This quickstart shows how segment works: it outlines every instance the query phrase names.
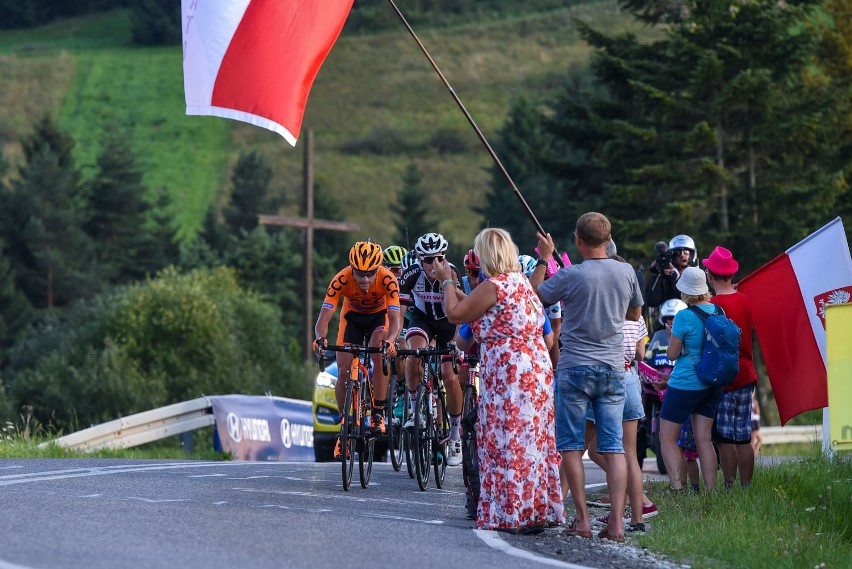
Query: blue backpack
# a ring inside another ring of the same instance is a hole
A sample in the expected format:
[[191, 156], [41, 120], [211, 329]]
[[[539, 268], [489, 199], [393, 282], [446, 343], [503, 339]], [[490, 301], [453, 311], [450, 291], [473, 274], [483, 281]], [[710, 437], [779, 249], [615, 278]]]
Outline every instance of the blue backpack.
[[704, 334], [700, 359], [697, 365], [690, 355], [699, 378], [704, 383], [710, 386], [726, 386], [732, 384], [737, 375], [739, 368], [739, 350], [741, 330], [733, 321], [726, 317], [722, 308], [716, 305], [714, 314], [709, 314], [694, 305], [688, 309], [701, 318], [704, 325]]

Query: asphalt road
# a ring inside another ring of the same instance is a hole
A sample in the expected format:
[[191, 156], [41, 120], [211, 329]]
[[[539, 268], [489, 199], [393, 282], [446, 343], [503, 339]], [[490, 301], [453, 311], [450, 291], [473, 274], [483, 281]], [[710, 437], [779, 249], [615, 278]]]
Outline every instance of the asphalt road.
[[[339, 464], [146, 461], [131, 460], [45, 459], [38, 460], [0, 460], [0, 569], [85, 568], [89, 569], [203, 567], [210, 569], [307, 567], [330, 568], [399, 565], [407, 569], [519, 567], [543, 567], [518, 541], [512, 547], [495, 532], [473, 531], [473, 522], [464, 518], [464, 499], [460, 468], [449, 468], [444, 490], [436, 490], [433, 481], [424, 493], [405, 472], [394, 472], [388, 463], [375, 463], [371, 487], [362, 490], [355, 478], [351, 492], [342, 491]], [[588, 484], [601, 483], [600, 472], [590, 464]]]

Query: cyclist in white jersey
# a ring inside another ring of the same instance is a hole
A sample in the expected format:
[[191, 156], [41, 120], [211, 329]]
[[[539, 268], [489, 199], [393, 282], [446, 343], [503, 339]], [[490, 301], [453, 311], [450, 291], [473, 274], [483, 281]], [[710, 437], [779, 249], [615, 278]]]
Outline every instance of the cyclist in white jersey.
[[[400, 300], [404, 313], [411, 312], [406, 339], [409, 349], [427, 348], [433, 338], [437, 347], [446, 347], [455, 335], [456, 326], [447, 320], [443, 305], [443, 284], [436, 278], [433, 266], [435, 259], [444, 259], [448, 244], [446, 239], [438, 233], [427, 233], [419, 238], [415, 246], [419, 262], [404, 272], [401, 278]], [[452, 368], [451, 356], [444, 356], [442, 364], [442, 374], [447, 392], [447, 404], [451, 422], [449, 449], [447, 464], [451, 466], [461, 465], [462, 453], [460, 423], [463, 401], [461, 389]], [[405, 371], [412, 414], [404, 428], [413, 428], [413, 417], [414, 397], [422, 375], [420, 359], [410, 357], [406, 359]], [[451, 266], [454, 282], [457, 287], [460, 279], [456, 268]]]

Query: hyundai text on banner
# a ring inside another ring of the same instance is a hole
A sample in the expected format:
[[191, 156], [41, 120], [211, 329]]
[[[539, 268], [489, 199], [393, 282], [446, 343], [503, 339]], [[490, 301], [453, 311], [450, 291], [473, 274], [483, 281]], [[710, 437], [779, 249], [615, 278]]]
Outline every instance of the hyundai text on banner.
[[233, 460], [250, 461], [314, 461], [312, 406], [310, 402], [277, 397], [228, 395], [210, 397], [215, 420], [216, 434], [214, 445], [217, 451], [230, 452]]

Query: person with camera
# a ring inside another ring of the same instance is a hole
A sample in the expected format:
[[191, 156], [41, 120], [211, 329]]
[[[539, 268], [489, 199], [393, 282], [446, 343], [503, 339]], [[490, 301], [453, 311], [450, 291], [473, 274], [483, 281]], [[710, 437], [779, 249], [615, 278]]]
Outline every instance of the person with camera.
[[687, 235], [676, 235], [667, 245], [664, 241], [658, 242], [655, 247], [655, 259], [650, 268], [651, 277], [648, 284], [645, 296], [646, 306], [656, 309], [669, 299], [680, 299], [680, 293], [675, 286], [685, 268], [697, 266], [697, 253], [694, 240]]

